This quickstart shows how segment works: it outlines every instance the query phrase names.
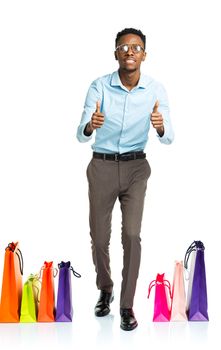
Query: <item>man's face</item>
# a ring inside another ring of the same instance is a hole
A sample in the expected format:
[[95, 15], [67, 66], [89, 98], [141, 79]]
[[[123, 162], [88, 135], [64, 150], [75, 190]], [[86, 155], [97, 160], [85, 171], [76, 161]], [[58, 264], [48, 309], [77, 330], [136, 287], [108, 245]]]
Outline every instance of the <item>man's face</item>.
[[119, 49], [118, 48], [115, 52], [115, 58], [118, 60], [120, 69], [128, 72], [132, 72], [140, 69], [141, 62], [145, 60], [146, 54], [142, 48], [140, 52], [134, 52], [131, 46], [131, 45], [135, 44], [139, 45], [143, 48], [144, 48], [144, 44], [142, 40], [138, 35], [132, 34], [127, 34], [122, 36], [119, 40], [117, 44], [118, 47], [122, 45], [128, 44], [129, 48], [128, 52], [123, 52]]

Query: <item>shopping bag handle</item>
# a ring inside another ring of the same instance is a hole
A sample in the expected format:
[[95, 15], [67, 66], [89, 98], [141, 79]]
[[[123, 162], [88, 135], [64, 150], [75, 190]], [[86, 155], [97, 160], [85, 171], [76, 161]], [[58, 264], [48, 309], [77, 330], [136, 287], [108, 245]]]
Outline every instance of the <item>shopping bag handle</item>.
[[53, 268], [53, 277], [55, 278], [56, 277], [58, 273], [58, 269], [57, 268]]
[[72, 266], [71, 265], [70, 269], [73, 273], [74, 276], [78, 278], [81, 278], [81, 274], [80, 274], [74, 270]]
[[[37, 286], [33, 284], [32, 287], [36, 289], [37, 291], [37, 303], [40, 303], [40, 299], [39, 294], [40, 296], [40, 290]], [[39, 280], [39, 282], [40, 282], [40, 281]]]
[[17, 249], [19, 253], [19, 255], [16, 250], [16, 255], [17, 255], [19, 260], [19, 264], [21, 275], [23, 275], [24, 263], [23, 256], [21, 251], [18, 247]]
[[62, 262], [58, 264], [58, 268], [60, 269], [62, 268], [66, 268], [70, 269], [73, 273], [74, 276], [78, 278], [82, 277], [81, 276], [81, 274], [75, 271], [71, 265], [70, 267], [70, 262], [69, 260], [66, 264], [64, 261], [60, 261]]
[[156, 286], [158, 284], [162, 284], [168, 288], [170, 297], [172, 300], [171, 286], [170, 282], [167, 280], [163, 280], [163, 282], [160, 282], [156, 280], [152, 280], [149, 285], [148, 291], [148, 295], [147, 298], [149, 298], [152, 287]]
[[37, 301], [39, 304], [40, 300], [40, 288], [37, 286], [36, 286], [34, 282], [37, 281], [41, 284], [43, 283], [41, 282], [39, 274], [34, 274], [36, 275], [33, 275], [32, 283], [32, 287], [36, 289], [37, 291]]
[[[58, 273], [58, 269], [54, 267], [52, 268], [53, 272], [53, 277], [55, 278], [56, 277]], [[42, 277], [42, 271], [46, 269], [45, 265], [41, 267], [43, 268], [40, 269], [39, 275], [39, 279], [43, 278]]]
[[147, 298], [149, 298], [151, 290], [152, 290], [152, 286], [153, 288], [156, 284], [157, 283], [156, 280], [152, 280], [149, 285], [148, 290], [148, 294]]
[[[18, 247], [16, 251], [15, 252], [16, 247], [16, 245], [13, 242], [9, 243], [7, 247], [6, 246], [5, 250], [9, 249], [10, 251], [14, 253], [14, 251], [18, 257], [19, 262], [19, 266], [20, 270], [22, 276], [23, 274], [24, 266], [24, 262], [22, 253], [20, 249]], [[19, 255], [18, 253], [19, 251]]]
[[187, 271], [188, 267], [188, 262], [190, 255], [193, 251], [199, 250], [203, 250], [205, 249], [204, 244], [200, 241], [193, 241], [191, 245], [188, 248], [185, 254], [184, 261], [184, 266]]

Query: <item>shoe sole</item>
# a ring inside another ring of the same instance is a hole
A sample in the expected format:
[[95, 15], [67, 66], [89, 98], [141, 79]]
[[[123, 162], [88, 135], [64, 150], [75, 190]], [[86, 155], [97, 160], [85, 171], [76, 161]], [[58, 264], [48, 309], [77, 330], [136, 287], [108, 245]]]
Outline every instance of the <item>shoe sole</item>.
[[136, 323], [133, 327], [129, 328], [125, 327], [125, 329], [121, 324], [120, 327], [121, 329], [125, 331], [131, 331], [135, 329], [138, 325], [138, 323]]

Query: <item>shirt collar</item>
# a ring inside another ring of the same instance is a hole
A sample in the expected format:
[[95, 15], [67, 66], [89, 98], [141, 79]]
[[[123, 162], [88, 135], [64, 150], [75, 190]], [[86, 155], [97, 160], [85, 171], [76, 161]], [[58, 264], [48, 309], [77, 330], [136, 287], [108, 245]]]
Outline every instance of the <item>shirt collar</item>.
[[[112, 75], [111, 82], [111, 86], [120, 86], [121, 88], [126, 89], [124, 85], [122, 83], [120, 79], [118, 71], [115, 71]], [[146, 88], [148, 84], [149, 80], [147, 76], [146, 76], [141, 73], [140, 78], [138, 84], [135, 88]]]

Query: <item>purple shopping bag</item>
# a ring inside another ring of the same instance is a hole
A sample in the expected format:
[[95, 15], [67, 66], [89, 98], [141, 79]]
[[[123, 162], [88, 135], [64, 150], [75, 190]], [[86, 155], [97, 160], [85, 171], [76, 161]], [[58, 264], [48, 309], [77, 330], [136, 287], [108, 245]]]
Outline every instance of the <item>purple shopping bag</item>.
[[58, 288], [57, 301], [56, 316], [55, 318], [56, 322], [70, 322], [72, 321], [73, 313], [72, 298], [71, 277], [71, 271], [72, 271], [75, 277], [81, 277], [81, 275], [75, 271], [74, 270], [70, 263], [70, 261], [66, 263], [62, 261], [58, 266], [59, 270], [59, 277]]
[[184, 265], [187, 270], [188, 266], [188, 261], [190, 254], [194, 251], [196, 251], [195, 265], [191, 267], [194, 269], [193, 273], [192, 288], [191, 292], [189, 305], [187, 311], [188, 321], [209, 321], [208, 314], [207, 290], [205, 264], [204, 253], [205, 247], [201, 241], [194, 241], [187, 250], [184, 261]]

